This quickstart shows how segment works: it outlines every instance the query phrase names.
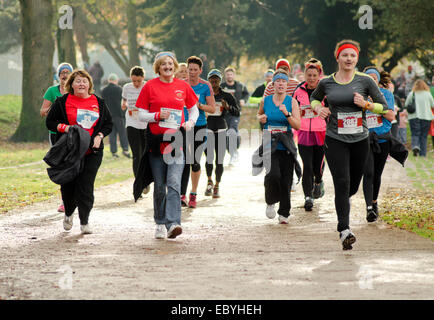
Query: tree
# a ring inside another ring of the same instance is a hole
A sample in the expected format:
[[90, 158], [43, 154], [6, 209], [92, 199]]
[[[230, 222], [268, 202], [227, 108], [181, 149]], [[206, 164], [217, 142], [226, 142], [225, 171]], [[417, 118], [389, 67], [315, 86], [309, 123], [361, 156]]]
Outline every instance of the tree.
[[73, 32], [74, 24], [74, 11], [72, 7], [68, 6], [63, 6], [59, 7], [62, 2], [56, 1], [59, 8], [64, 10], [63, 12], [64, 16], [60, 18], [57, 24], [56, 36], [58, 53], [58, 59], [59, 63], [66, 62], [70, 63], [73, 67], [77, 67], [76, 54], [76, 46], [74, 38], [74, 30]]
[[20, 45], [20, 17], [19, 19], [20, 7], [19, 2], [15, 1], [9, 1], [4, 3], [0, 9], [0, 30], [2, 30], [0, 37], [0, 53], [4, 53], [9, 51], [11, 49]]
[[52, 83], [53, 76], [52, 71], [52, 66], [54, 47], [54, 40], [51, 33], [46, 30], [51, 30], [53, 15], [53, 4], [51, 0], [20, 0], [22, 39], [23, 81], [22, 86], [22, 107], [19, 125], [11, 140], [20, 142], [35, 141], [42, 141], [47, 139], [47, 131], [45, 124], [39, 113], [43, 98], [43, 94]]

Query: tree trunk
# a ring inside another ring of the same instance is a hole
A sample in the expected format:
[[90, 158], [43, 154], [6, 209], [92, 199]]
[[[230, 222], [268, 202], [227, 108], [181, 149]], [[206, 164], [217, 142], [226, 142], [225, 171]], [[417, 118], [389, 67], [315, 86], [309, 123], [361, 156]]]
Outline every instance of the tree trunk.
[[80, 6], [74, 6], [74, 28], [75, 34], [77, 41], [78, 46], [79, 46], [82, 58], [84, 64], [84, 68], [87, 69], [90, 67], [90, 58], [87, 50], [88, 48], [88, 42], [86, 24], [87, 26], [87, 20], [84, 12]]
[[76, 50], [74, 38], [74, 34], [73, 30], [67, 29], [63, 30], [59, 28], [57, 30], [57, 39], [58, 57], [59, 63], [66, 62], [71, 64], [75, 68], [77, 68], [76, 55]]
[[139, 51], [137, 40], [137, 8], [134, 0], [129, 0], [127, 6], [127, 19], [128, 39], [129, 61], [130, 67], [140, 66], [140, 62]]
[[14, 134], [11, 138], [12, 141], [22, 142], [47, 140], [48, 136], [48, 132], [45, 123], [45, 119], [40, 116], [39, 112], [43, 99], [43, 94], [53, 82], [53, 72], [52, 67], [54, 47], [54, 40], [51, 33], [53, 14], [53, 4], [51, 0], [20, 0], [22, 32], [22, 41], [23, 47], [22, 51], [23, 69], [22, 94], [22, 107], [19, 126]]

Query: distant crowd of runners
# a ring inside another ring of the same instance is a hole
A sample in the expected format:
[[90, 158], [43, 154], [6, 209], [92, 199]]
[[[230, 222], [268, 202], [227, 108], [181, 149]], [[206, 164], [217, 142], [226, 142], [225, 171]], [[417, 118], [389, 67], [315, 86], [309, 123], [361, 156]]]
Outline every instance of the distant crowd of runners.
[[[173, 52], [160, 52], [155, 56], [153, 68], [157, 77], [145, 82], [145, 70], [137, 65], [130, 70], [131, 81], [120, 88], [117, 76], [112, 73], [108, 78], [110, 84], [101, 91], [101, 96], [94, 94], [93, 79], [86, 70], [73, 68], [69, 63], [61, 63], [56, 70], [60, 83], [47, 89], [41, 109], [41, 115], [45, 116], [52, 146], [44, 159], [49, 165], [48, 173], [52, 181], [61, 185], [62, 203], [58, 210], [65, 213], [63, 226], [68, 232], [73, 227], [73, 212], [78, 208], [82, 234], [92, 233], [89, 223], [89, 215], [94, 203], [94, 182], [103, 157], [103, 141], [106, 136], [111, 135], [111, 151], [115, 156], [118, 133], [124, 155], [130, 158], [129, 146], [132, 152], [132, 166], [135, 179], [133, 191], [136, 201], [149, 191], [152, 182], [155, 229], [155, 239], [175, 238], [182, 233], [181, 218], [181, 207], [197, 208], [202, 154], [206, 157], [205, 165], [207, 180], [206, 189], [201, 191], [206, 197], [219, 198], [226, 151], [230, 156], [229, 166], [239, 162], [238, 149], [241, 143], [238, 127], [242, 108], [248, 103], [258, 103], [257, 119], [262, 131], [262, 142], [252, 156], [253, 174], [257, 175], [264, 170], [265, 216], [273, 220], [276, 216], [279, 224], [288, 224], [291, 211], [291, 188], [301, 179], [304, 196], [304, 210], [312, 211], [316, 200], [324, 196], [323, 175], [326, 161], [333, 179], [335, 206], [338, 221], [337, 230], [344, 250], [351, 250], [356, 238], [350, 227], [350, 199], [358, 190], [363, 177], [363, 191], [366, 203], [366, 219], [368, 223], [375, 222], [379, 217], [378, 202], [382, 172], [389, 156], [404, 164], [409, 152], [392, 129], [397, 118], [397, 103], [389, 74], [374, 66], [367, 66], [361, 73], [357, 67], [360, 49], [359, 43], [352, 40], [343, 40], [337, 44], [334, 53], [338, 70], [329, 76], [325, 75], [321, 61], [314, 58], [306, 59], [301, 82], [291, 76], [291, 64], [285, 59], [276, 60], [275, 68], [265, 71], [265, 81], [250, 97], [246, 86], [236, 80], [236, 68], [213, 69], [203, 75], [204, 63], [201, 57], [192, 56], [180, 64]], [[415, 98], [418, 109], [416, 126], [422, 131], [415, 150], [422, 156], [426, 155], [426, 137], [433, 114], [421, 110], [424, 103], [429, 111], [434, 107], [434, 99], [425, 98], [426, 87], [417, 80], [404, 105], [410, 108]], [[303, 164], [298, 163], [299, 155]], [[187, 192], [191, 180], [191, 190]]]

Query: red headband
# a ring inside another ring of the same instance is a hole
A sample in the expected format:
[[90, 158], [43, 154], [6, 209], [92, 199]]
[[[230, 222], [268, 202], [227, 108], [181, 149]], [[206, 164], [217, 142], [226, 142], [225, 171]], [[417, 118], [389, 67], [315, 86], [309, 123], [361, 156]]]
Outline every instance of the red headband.
[[338, 58], [342, 50], [343, 51], [345, 49], [349, 48], [353, 49], [357, 52], [357, 56], [359, 56], [359, 51], [357, 47], [352, 44], [344, 44], [338, 48], [336, 55], [336, 59]]

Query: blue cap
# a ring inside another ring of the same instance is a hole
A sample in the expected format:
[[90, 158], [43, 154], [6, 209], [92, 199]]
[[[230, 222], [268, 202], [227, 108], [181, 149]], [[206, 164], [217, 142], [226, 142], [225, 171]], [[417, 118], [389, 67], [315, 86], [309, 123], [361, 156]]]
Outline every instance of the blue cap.
[[220, 78], [220, 80], [222, 80], [222, 76], [221, 72], [217, 69], [213, 69], [208, 73], [207, 78], [208, 79], [213, 76], [216, 76]]

